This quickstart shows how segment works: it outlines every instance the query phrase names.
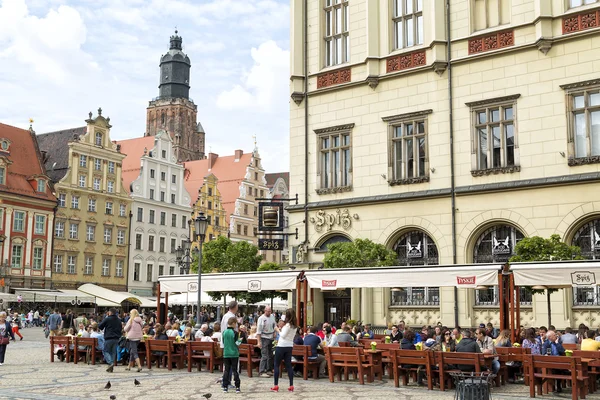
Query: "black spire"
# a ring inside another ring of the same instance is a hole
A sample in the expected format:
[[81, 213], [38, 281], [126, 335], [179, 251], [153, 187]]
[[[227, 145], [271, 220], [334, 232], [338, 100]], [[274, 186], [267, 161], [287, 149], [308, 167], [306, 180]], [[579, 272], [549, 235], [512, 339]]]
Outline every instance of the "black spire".
[[175, 30], [175, 35], [172, 35], [170, 38], [170, 50], [182, 50], [182, 39], [179, 35], [178, 37], [178, 32], [179, 31]]
[[159, 97], [164, 98], [182, 98], [189, 99], [189, 84], [191, 63], [189, 58], [182, 50], [182, 37], [178, 35], [178, 31], [175, 29], [175, 34], [170, 37], [170, 48], [168, 52], [161, 57], [160, 66], [160, 72]]

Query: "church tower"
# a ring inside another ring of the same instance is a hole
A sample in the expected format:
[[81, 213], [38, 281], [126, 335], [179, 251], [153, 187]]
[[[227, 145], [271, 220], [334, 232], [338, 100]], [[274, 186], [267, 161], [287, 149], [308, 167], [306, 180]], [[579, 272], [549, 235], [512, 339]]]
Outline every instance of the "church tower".
[[189, 96], [191, 63], [189, 58], [182, 50], [182, 38], [176, 30], [174, 35], [170, 37], [170, 47], [168, 52], [161, 57], [160, 64], [160, 73], [159, 96], [150, 101], [147, 110], [147, 123], [146, 136], [156, 136], [159, 130], [165, 130], [170, 134], [173, 140], [175, 153], [178, 162], [192, 161], [205, 158], [205, 133], [202, 125], [197, 120], [197, 107]]

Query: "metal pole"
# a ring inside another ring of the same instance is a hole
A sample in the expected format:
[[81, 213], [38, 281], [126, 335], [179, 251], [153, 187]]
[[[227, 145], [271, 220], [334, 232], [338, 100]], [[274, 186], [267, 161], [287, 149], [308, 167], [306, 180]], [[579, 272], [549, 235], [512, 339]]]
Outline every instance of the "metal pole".
[[199, 249], [198, 272], [198, 284], [197, 301], [196, 320], [196, 324], [195, 329], [199, 330], [201, 326], [200, 321], [201, 299], [201, 287], [202, 265], [202, 250], [204, 238], [204, 235], [199, 235]]
[[[182, 320], [186, 321], [188, 317], [188, 300], [189, 292], [186, 292], [186, 302], [183, 309], [183, 316]], [[188, 254], [185, 255], [186, 259], [185, 260], [185, 273], [189, 275], [190, 269], [190, 260], [189, 251], [188, 249]]]
[[548, 325], [549, 327], [552, 323], [551, 322], [551, 303], [550, 296], [551, 298], [550, 289], [548, 288], [546, 288], [547, 298], [547, 305], [548, 321]]

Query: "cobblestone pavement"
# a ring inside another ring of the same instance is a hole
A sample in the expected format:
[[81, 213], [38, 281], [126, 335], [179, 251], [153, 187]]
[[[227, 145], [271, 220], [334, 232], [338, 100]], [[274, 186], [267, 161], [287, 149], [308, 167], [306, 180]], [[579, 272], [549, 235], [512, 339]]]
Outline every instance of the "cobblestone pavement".
[[[123, 367], [116, 367], [114, 374], [105, 373], [106, 365], [93, 365], [55, 362], [49, 363], [49, 345], [40, 328], [30, 328], [22, 330], [25, 340], [9, 344], [5, 363], [0, 369], [0, 399], [41, 399], [45, 400], [92, 399], [109, 399], [112, 394], [119, 400], [130, 399], [204, 399], [203, 394], [212, 393], [212, 399], [233, 399], [237, 398], [252, 399], [325, 399], [329, 400], [393, 398], [411, 400], [421, 399], [434, 400], [454, 399], [454, 390], [442, 393], [437, 390], [429, 391], [414, 386], [394, 388], [393, 381], [386, 380], [362, 386], [355, 382], [336, 382], [332, 384], [325, 380], [312, 381], [295, 380], [296, 391], [292, 394], [287, 392], [287, 378], [280, 381], [282, 392], [271, 394], [272, 379], [254, 377], [250, 379], [241, 373], [242, 394], [223, 393], [216, 381], [220, 374], [203, 373], [161, 369], [144, 370], [140, 373], [125, 371]], [[529, 398], [527, 388], [523, 385], [512, 384], [494, 390], [493, 399], [519, 400]], [[568, 391], [560, 396], [552, 395], [542, 397], [549, 398], [572, 398]], [[103, 389], [109, 379], [112, 385], [111, 389], [107, 391]], [[141, 386], [135, 387], [133, 381], [135, 377], [141, 382]], [[600, 395], [587, 396], [591, 399], [600, 399]]]

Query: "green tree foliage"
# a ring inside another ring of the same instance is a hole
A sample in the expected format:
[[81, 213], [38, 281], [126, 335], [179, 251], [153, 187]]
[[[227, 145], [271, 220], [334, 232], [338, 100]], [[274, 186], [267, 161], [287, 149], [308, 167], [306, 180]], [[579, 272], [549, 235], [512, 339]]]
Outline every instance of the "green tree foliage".
[[357, 239], [352, 242], [345, 242], [335, 243], [328, 246], [328, 252], [324, 258], [324, 266], [327, 268], [352, 268], [371, 267], [389, 266], [397, 264], [397, 254], [391, 250], [387, 249], [384, 245], [375, 243], [368, 239]]

